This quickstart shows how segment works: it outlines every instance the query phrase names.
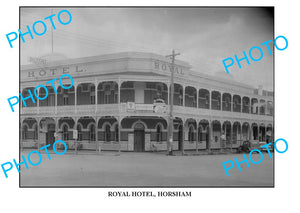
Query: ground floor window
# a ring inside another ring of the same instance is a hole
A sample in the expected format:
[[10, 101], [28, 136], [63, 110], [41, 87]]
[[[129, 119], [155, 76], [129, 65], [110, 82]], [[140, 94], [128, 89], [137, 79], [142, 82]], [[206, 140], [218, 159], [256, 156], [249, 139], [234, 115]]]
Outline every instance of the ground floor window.
[[111, 126], [107, 125], [105, 127], [105, 140], [106, 142], [110, 142], [111, 140], [111, 132], [110, 127]]
[[68, 130], [68, 126], [66, 125], [64, 125], [63, 128], [62, 137], [63, 135], [63, 140], [69, 140]]
[[193, 142], [194, 140], [194, 130], [193, 126], [190, 126], [189, 129], [188, 136], [188, 140], [189, 142]]
[[95, 129], [95, 125], [93, 124], [91, 124], [90, 129], [90, 138], [89, 136], [90, 141], [95, 141], [96, 139]]
[[156, 142], [161, 142], [162, 140], [162, 133], [161, 126], [159, 125], [157, 125], [156, 130]]
[[115, 130], [115, 141], [118, 142], [119, 140], [119, 129], [118, 125], [116, 125]]

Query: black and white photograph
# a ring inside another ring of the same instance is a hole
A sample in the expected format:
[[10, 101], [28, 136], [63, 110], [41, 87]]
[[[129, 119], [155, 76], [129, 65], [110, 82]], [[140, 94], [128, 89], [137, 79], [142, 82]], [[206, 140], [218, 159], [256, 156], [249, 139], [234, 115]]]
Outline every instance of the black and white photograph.
[[[274, 7], [20, 7], [20, 57], [20, 155], [25, 157], [29, 168], [25, 165], [20, 166], [20, 187], [206, 187], [274, 187], [274, 19]], [[278, 47], [280, 42], [285, 41], [283, 37], [276, 39]], [[11, 99], [12, 110], [16, 107]], [[14, 45], [13, 39], [9, 44]]]
[[262, 0], [243, 1], [147, 0], [112, 0], [58, 1], [16, 0], [2, 3], [0, 10], [0, 50], [1, 62], [0, 105], [1, 129], [0, 152], [0, 193], [1, 212], [47, 213], [118, 212], [142, 213], [165, 212], [220, 212], [224, 213], [283, 212], [297, 212], [299, 185], [298, 159], [300, 147], [298, 132], [299, 85], [298, 58], [299, 53], [298, 5], [296, 1]]

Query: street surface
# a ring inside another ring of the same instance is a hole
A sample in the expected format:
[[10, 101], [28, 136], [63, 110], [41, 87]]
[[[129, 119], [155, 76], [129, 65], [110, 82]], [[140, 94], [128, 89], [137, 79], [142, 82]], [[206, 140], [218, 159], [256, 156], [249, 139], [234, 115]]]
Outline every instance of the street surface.
[[[40, 165], [36, 166], [29, 165], [28, 171], [23, 164], [21, 168], [20, 180], [21, 186], [82, 186], [115, 187], [128, 186], [139, 187], [143, 186], [150, 187], [175, 186], [186, 187], [190, 186], [194, 187], [235, 186], [273, 186], [273, 159], [275, 158], [270, 159], [268, 153], [263, 153], [264, 158], [260, 164], [254, 165], [249, 160], [250, 168], [244, 163], [240, 165], [243, 171], [239, 171], [236, 165], [233, 169], [229, 170], [230, 176], [226, 176], [222, 163], [228, 160], [233, 160], [236, 156], [240, 161], [244, 160], [242, 154], [230, 154], [187, 156], [166, 156], [165, 153], [144, 153], [122, 152], [119, 156], [117, 152], [103, 152], [99, 156], [96, 152], [80, 151], [78, 155], [75, 155], [74, 151], [68, 151], [66, 154], [59, 156], [50, 151], [51, 159], [50, 161], [45, 153], [42, 154], [43, 159]], [[253, 154], [253, 160], [258, 162], [260, 156], [257, 154]], [[38, 163], [38, 158], [32, 155], [31, 160]], [[21, 153], [27, 158], [29, 150], [26, 150]]]

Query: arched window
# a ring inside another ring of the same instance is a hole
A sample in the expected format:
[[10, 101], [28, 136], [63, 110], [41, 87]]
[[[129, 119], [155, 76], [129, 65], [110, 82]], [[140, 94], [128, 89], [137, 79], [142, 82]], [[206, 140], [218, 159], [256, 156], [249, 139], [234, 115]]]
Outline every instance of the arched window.
[[34, 140], [38, 140], [38, 128], [37, 124], [35, 124], [34, 129]]
[[82, 141], [82, 128], [81, 124], [78, 124], [77, 127], [78, 135], [78, 139], [76, 140], [81, 141]]
[[23, 125], [22, 130], [22, 139], [25, 140], [28, 138], [28, 126], [27, 125]]
[[202, 138], [201, 139], [202, 129], [200, 125], [198, 128], [198, 141], [201, 142], [203, 141], [201, 140]]
[[105, 127], [105, 140], [106, 142], [110, 142], [111, 140], [111, 134], [110, 127], [111, 126], [107, 125]]
[[92, 124], [90, 126], [90, 136], [89, 134], [90, 138], [89, 136], [90, 141], [95, 141], [96, 137], [95, 138], [96, 135], [95, 126], [96, 125]]
[[62, 131], [63, 135], [62, 133], [63, 139], [64, 140], [68, 140], [69, 138], [68, 130], [68, 126], [65, 124], [62, 129], [63, 133]]
[[156, 128], [156, 140], [157, 142], [161, 142], [162, 140], [162, 131], [161, 126], [159, 123]]
[[109, 104], [110, 102], [110, 97], [111, 93], [110, 86], [111, 85], [107, 84], [104, 89], [104, 104]]
[[115, 129], [115, 141], [118, 142], [119, 140], [119, 131], [118, 124], [116, 124]]
[[193, 142], [194, 140], [194, 130], [193, 126], [190, 126], [189, 129], [188, 136], [188, 140], [189, 142]]

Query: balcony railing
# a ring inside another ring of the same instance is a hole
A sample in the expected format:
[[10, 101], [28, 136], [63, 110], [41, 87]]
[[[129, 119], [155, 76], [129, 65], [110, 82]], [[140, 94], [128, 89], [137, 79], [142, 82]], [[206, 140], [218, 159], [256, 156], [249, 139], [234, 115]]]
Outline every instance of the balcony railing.
[[[109, 104], [87, 105], [72, 105], [68, 106], [30, 107], [25, 107], [21, 108], [21, 115], [37, 115], [46, 116], [57, 115], [62, 116], [85, 115], [96, 115], [111, 116], [120, 114], [126, 116], [135, 116], [139, 115], [148, 116], [169, 116], [169, 104], [156, 110], [153, 104], [144, 104], [134, 103], [130, 104], [126, 103], [119, 104]], [[217, 110], [200, 108], [179, 106], [175, 105], [173, 112], [174, 116], [188, 116], [194, 117], [198, 115], [218, 117], [226, 119], [226, 118], [235, 119], [246, 119], [263, 120], [272, 121], [274, 116], [266, 115], [262, 115], [247, 113], [228, 111]]]

